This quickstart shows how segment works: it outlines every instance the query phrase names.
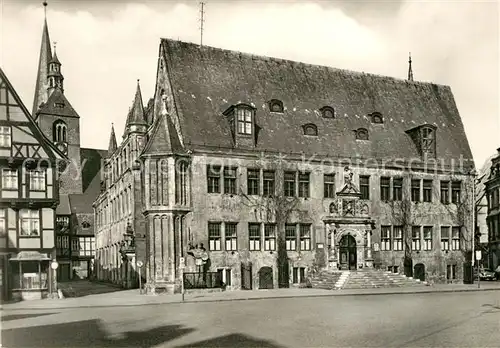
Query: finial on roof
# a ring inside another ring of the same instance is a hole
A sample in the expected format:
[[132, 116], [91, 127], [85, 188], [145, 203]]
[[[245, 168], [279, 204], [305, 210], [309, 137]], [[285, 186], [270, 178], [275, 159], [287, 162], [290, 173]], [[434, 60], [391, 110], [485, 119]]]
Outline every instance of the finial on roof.
[[408, 63], [409, 63], [408, 75], [408, 79], [409, 81], [413, 81], [413, 76], [412, 65], [411, 52], [409, 52], [409, 59]]
[[45, 1], [43, 2], [44, 10], [44, 15], [46, 20], [46, 16], [47, 12], [46, 13], [47, 5], [48, 5], [47, 1]]

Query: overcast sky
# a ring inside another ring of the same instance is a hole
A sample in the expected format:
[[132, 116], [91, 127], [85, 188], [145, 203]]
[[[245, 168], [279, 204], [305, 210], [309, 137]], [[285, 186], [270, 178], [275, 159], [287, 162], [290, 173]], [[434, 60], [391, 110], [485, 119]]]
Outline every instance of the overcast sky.
[[[412, 53], [415, 80], [430, 81], [451, 86], [463, 120], [476, 163], [479, 167], [500, 145], [499, 80], [499, 10], [497, 1], [282, 1], [206, 1], [204, 44], [229, 49], [354, 70], [407, 78], [408, 52]], [[159, 39], [164, 37], [199, 43], [199, 1], [178, 2], [165, 0], [133, 1], [49, 0], [47, 15], [51, 41], [57, 41], [57, 50], [65, 78], [65, 94], [81, 117], [81, 142], [84, 147], [107, 148], [110, 128], [113, 121], [120, 142], [126, 116], [134, 96], [137, 78], [141, 81], [144, 103], [151, 97], [154, 88]], [[44, 16], [42, 1], [26, 0], [0, 0], [0, 64], [27, 106], [31, 111]]]

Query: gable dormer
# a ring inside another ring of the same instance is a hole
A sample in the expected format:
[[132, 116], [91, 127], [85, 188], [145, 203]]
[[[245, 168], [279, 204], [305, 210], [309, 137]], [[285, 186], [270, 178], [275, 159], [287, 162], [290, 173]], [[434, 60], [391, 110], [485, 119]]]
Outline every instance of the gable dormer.
[[256, 133], [255, 114], [256, 108], [248, 104], [242, 103], [238, 103], [229, 107], [223, 114], [227, 119], [229, 123], [232, 134], [235, 147], [255, 147], [256, 143]]
[[428, 158], [436, 158], [436, 135], [437, 127], [433, 125], [429, 124], [423, 124], [423, 125], [416, 127], [406, 131], [413, 141], [420, 155], [423, 159]]

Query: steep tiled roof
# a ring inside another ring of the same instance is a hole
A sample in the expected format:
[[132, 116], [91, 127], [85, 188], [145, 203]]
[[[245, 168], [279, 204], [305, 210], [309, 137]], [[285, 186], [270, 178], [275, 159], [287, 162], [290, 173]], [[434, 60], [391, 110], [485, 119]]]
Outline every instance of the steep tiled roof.
[[[242, 102], [256, 107], [256, 123], [259, 129], [256, 150], [302, 153], [330, 156], [387, 159], [420, 157], [417, 148], [406, 131], [423, 124], [430, 124], [437, 127], [437, 154], [439, 158], [459, 159], [461, 155], [472, 163], [472, 155], [450, 87], [428, 83], [417, 82], [278, 59], [257, 56], [195, 44], [163, 39], [161, 43], [174, 96], [175, 107], [180, 119], [180, 128], [187, 147], [205, 146], [231, 148], [233, 144], [229, 123], [222, 114], [229, 106]], [[281, 100], [285, 108], [284, 113], [271, 113], [266, 103], [273, 98]], [[318, 129], [318, 137], [304, 137], [301, 125], [314, 122]], [[352, 131], [361, 127], [368, 129], [370, 141], [357, 141]], [[335, 108], [336, 119], [325, 119], [318, 111], [323, 105]], [[380, 112], [384, 119], [384, 124], [372, 124], [368, 116], [371, 112]]]
[[165, 114], [158, 117], [154, 125], [150, 138], [150, 140], [145, 147], [142, 153], [147, 155], [152, 154], [170, 154], [174, 153], [178, 154], [184, 152], [177, 133], [169, 115]]
[[51, 45], [47, 23], [47, 21], [45, 18], [43, 28], [38, 67], [35, 91], [33, 105], [32, 114], [34, 117], [41, 103], [46, 101], [47, 95], [47, 86], [46, 88], [48, 69], [48, 64], [52, 57], [51, 49]]
[[86, 148], [81, 148], [80, 152], [82, 164], [86, 161], [82, 171], [82, 184], [83, 192], [86, 192], [96, 176], [100, 177], [101, 161], [105, 158], [107, 154], [107, 150], [96, 149]]
[[47, 114], [60, 116], [79, 117], [79, 116], [75, 110], [69, 102], [63, 93], [59, 88], [55, 88], [51, 95], [49, 97], [46, 103], [41, 106], [37, 113], [36, 119], [39, 114]]
[[83, 194], [76, 194], [70, 195], [71, 208], [73, 212], [84, 213], [89, 213], [93, 212], [92, 204], [99, 194], [100, 193], [101, 171], [101, 161], [107, 157], [108, 151], [99, 149], [81, 148], [80, 154], [83, 167], [82, 174], [82, 180]]

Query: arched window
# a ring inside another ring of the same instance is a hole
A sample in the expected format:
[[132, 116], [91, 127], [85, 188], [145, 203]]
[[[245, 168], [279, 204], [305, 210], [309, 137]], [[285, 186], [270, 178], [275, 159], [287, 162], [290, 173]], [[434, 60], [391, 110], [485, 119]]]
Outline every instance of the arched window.
[[67, 126], [65, 122], [61, 120], [57, 120], [53, 125], [53, 141], [56, 142], [67, 142]]
[[317, 136], [318, 134], [317, 126], [314, 124], [308, 124], [301, 126], [303, 127], [304, 135], [313, 136]]
[[381, 113], [377, 112], [373, 112], [370, 116], [371, 116], [371, 122], [377, 124], [382, 124], [383, 122], [383, 118]]
[[273, 99], [269, 101], [269, 108], [271, 112], [283, 113], [284, 111], [283, 102], [279, 100], [275, 99]]
[[328, 106], [323, 106], [320, 110], [321, 114], [322, 112], [322, 117], [327, 118], [335, 118], [335, 111], [332, 107]]
[[359, 140], [369, 140], [368, 130], [364, 128], [360, 128], [355, 131], [356, 135], [356, 139]]

